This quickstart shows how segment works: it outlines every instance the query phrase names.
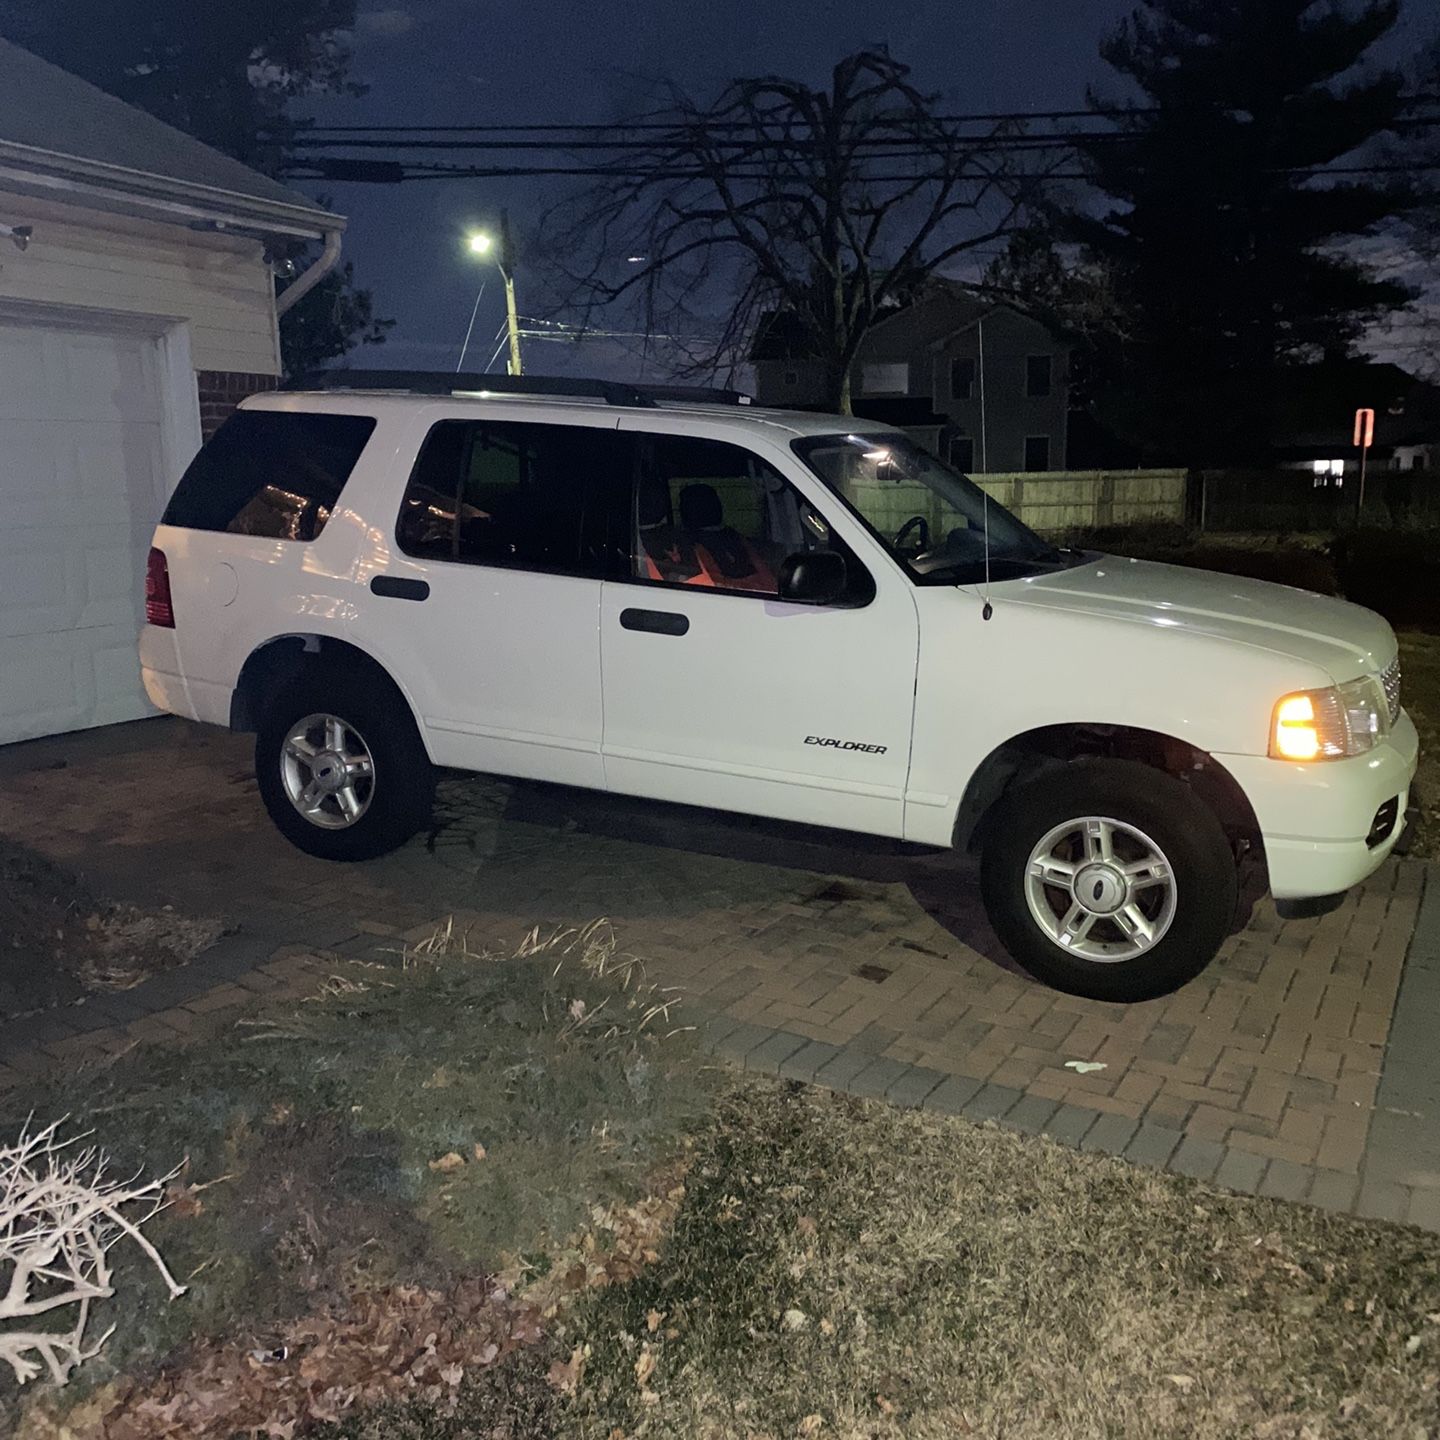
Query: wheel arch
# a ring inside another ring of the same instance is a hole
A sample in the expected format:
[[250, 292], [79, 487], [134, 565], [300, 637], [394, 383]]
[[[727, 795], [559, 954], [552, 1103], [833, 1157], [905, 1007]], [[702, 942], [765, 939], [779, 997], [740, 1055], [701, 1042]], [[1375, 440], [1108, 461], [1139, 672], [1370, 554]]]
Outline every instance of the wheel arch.
[[296, 632], [273, 637], [255, 648], [244, 663], [231, 696], [230, 729], [239, 732], [253, 732], [258, 729], [265, 699], [311, 666], [342, 667], [368, 675], [375, 683], [392, 691], [406, 707], [428, 752], [424, 729], [412, 700], [389, 670], [361, 647], [337, 637], [315, 633]]
[[1185, 783], [1215, 814], [1237, 850], [1251, 848], [1263, 858], [1258, 820], [1247, 796], [1232, 774], [1215, 757], [1174, 736], [1137, 727], [1109, 724], [1066, 724], [1040, 727], [1016, 736], [993, 749], [972, 774], [957, 811], [953, 843], [957, 849], [976, 850], [983, 844], [987, 818], [992, 814], [997, 801], [1015, 785], [1035, 778], [1050, 769], [1090, 758], [1126, 759], [1146, 764]]

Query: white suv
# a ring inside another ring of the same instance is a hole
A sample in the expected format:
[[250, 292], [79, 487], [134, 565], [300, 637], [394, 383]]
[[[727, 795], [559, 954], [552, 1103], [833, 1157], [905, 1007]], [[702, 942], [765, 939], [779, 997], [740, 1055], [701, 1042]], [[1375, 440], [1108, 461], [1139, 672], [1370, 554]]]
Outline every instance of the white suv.
[[172, 713], [257, 733], [257, 781], [275, 824], [299, 848], [337, 861], [370, 858], [402, 843], [427, 821], [436, 766], [531, 778], [979, 851], [986, 909], [1008, 950], [1036, 976], [1071, 992], [1127, 1001], [1170, 991], [1205, 967], [1235, 920], [1240, 857], [1258, 857], [1278, 900], [1334, 896], [1368, 876], [1398, 840], [1417, 757], [1417, 732], [1400, 706], [1396, 637], [1384, 619], [1346, 603], [1271, 584], [1053, 547], [902, 433], [859, 419], [679, 400], [609, 383], [385, 376], [397, 388], [254, 396], [224, 425], [187, 470], [153, 539], [141, 657], [149, 697]]

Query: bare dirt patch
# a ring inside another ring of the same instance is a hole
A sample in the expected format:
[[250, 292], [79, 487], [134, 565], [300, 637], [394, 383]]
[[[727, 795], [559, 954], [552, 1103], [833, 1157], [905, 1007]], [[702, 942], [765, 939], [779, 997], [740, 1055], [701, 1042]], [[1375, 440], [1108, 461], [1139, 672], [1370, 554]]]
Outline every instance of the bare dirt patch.
[[149, 911], [95, 894], [80, 875], [14, 842], [0, 839], [0, 1018], [9, 1018], [73, 1002], [89, 993], [130, 989], [150, 976], [184, 965], [214, 942], [224, 930], [218, 921], [185, 917], [169, 910]]

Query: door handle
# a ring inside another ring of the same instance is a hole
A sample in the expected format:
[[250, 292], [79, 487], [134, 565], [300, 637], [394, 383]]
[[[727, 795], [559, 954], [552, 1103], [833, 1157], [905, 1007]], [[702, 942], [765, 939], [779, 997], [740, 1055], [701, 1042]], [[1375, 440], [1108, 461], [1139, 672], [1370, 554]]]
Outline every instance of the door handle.
[[625, 608], [620, 615], [621, 626], [628, 630], [681, 637], [686, 634], [690, 624], [688, 616], [681, 613], [634, 608]]
[[378, 596], [416, 601], [423, 601], [428, 598], [430, 591], [428, 582], [414, 578], [383, 575], [376, 575], [371, 579], [370, 586], [373, 593]]

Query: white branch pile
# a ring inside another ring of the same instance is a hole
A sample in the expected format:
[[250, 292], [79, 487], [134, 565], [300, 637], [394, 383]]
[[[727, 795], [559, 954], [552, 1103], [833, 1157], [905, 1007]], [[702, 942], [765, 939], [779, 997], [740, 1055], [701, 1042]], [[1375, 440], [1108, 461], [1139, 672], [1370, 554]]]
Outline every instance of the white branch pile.
[[[137, 1176], [117, 1183], [106, 1178], [106, 1156], [95, 1147], [74, 1148], [86, 1135], [60, 1140], [58, 1122], [40, 1130], [23, 1129], [16, 1144], [0, 1147], [0, 1360], [8, 1364], [21, 1385], [41, 1374], [43, 1368], [62, 1386], [76, 1367], [99, 1352], [115, 1327], [87, 1344], [92, 1302], [114, 1296], [108, 1252], [123, 1238], [134, 1242], [157, 1270], [173, 1298], [184, 1293], [141, 1228], [165, 1207], [165, 1188], [178, 1172], [141, 1184]], [[41, 1316], [64, 1320], [69, 1328], [48, 1328]], [[20, 1322], [21, 1328], [9, 1329], [4, 1322]]]

